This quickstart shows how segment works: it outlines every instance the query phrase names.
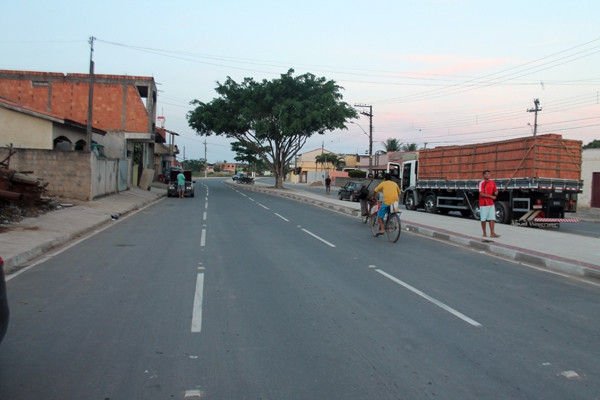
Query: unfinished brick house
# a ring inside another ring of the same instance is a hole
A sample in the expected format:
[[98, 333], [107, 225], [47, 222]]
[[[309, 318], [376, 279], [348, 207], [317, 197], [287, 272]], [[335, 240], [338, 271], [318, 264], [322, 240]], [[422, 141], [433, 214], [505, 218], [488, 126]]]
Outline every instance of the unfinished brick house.
[[[98, 134], [92, 136], [89, 165], [81, 166], [81, 154], [87, 147], [89, 139], [85, 132], [78, 131], [71, 125], [87, 126], [90, 75], [43, 72], [0, 70], [0, 99], [9, 111], [0, 114], [6, 129], [0, 130], [0, 153], [10, 142], [19, 152], [11, 159], [11, 165], [26, 170], [33, 170], [36, 175], [47, 180], [52, 191], [59, 195], [89, 200], [102, 195], [126, 189], [132, 185], [136, 185], [143, 171], [152, 173], [155, 165], [155, 147], [163, 148], [164, 138], [155, 131], [157, 88], [153, 77], [105, 75], [94, 75], [92, 119], [92, 126]], [[18, 116], [19, 112], [30, 117], [40, 117], [47, 122], [49, 117], [68, 122], [71, 128], [67, 134], [61, 129], [44, 130], [22, 129], [22, 115]], [[62, 175], [74, 183], [65, 188], [65, 179], [58, 183], [50, 181]]]

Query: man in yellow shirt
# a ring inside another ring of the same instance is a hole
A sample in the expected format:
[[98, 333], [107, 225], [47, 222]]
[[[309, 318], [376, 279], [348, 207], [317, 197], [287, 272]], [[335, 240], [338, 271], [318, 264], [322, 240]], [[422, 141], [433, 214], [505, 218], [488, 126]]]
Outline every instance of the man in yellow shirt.
[[375, 193], [378, 193], [379, 191], [383, 191], [383, 201], [377, 215], [380, 229], [379, 230], [378, 235], [384, 234], [385, 232], [383, 221], [383, 219], [388, 211], [389, 207], [394, 203], [398, 201], [401, 191], [397, 184], [391, 180], [391, 175], [388, 173], [384, 173], [384, 181], [379, 184], [374, 190]]

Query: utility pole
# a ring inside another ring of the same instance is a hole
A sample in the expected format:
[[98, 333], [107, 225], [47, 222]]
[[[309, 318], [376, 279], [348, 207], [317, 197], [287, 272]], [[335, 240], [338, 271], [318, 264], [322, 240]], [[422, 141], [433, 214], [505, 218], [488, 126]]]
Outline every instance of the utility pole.
[[93, 97], [94, 77], [94, 73], [93, 48], [95, 37], [89, 37], [90, 49], [89, 82], [88, 105], [87, 121], [86, 132], [86, 151], [91, 151], [92, 147], [92, 127], [93, 105]]
[[204, 175], [205, 180], [207, 177], [207, 147], [206, 138], [204, 141], [204, 154], [205, 158]]
[[373, 128], [372, 119], [373, 115], [372, 110], [372, 105], [356, 104], [355, 103], [354, 107], [368, 108], [370, 112], [362, 111], [358, 112], [361, 114], [369, 117], [369, 173], [372, 173], [372, 155], [373, 135], [372, 137], [373, 132]]
[[533, 135], [536, 136], [537, 132], [537, 113], [543, 109], [539, 108], [539, 99], [534, 99], [534, 104], [535, 108], [533, 108], [527, 109], [527, 112], [533, 112], [535, 113], [534, 120], [534, 126]]

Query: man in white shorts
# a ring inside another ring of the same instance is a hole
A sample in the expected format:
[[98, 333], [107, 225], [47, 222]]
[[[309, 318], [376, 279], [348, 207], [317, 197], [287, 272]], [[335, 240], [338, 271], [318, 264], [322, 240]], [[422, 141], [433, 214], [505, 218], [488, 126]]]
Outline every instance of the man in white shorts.
[[501, 237], [495, 233], [495, 222], [496, 216], [494, 202], [498, 194], [498, 191], [495, 182], [490, 179], [492, 173], [488, 170], [484, 170], [483, 173], [484, 180], [479, 183], [479, 195], [480, 219], [483, 233], [483, 237], [487, 237], [486, 220], [489, 224], [490, 228], [490, 237], [495, 238]]

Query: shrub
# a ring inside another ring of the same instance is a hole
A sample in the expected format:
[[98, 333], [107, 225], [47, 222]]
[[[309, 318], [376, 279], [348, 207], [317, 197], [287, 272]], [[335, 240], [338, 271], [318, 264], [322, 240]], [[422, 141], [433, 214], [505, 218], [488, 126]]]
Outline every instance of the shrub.
[[355, 169], [356, 170], [352, 170], [348, 171], [348, 174], [350, 178], [365, 178], [366, 176], [366, 171], [359, 170]]

